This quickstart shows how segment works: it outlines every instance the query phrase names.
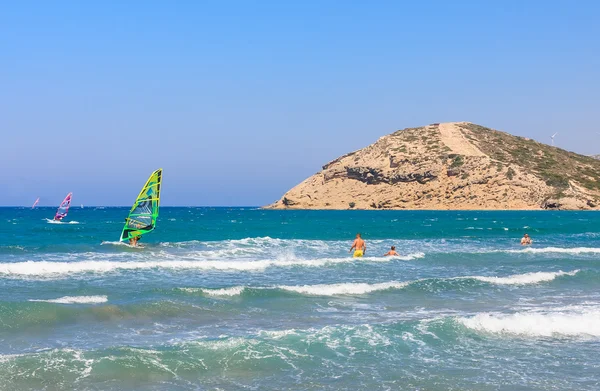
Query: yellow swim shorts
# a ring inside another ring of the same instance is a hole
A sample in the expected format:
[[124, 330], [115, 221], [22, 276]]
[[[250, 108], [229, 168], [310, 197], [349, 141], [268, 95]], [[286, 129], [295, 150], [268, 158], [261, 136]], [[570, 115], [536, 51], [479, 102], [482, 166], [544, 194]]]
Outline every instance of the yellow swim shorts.
[[363, 251], [361, 250], [356, 250], [353, 255], [353, 257], [363, 257]]

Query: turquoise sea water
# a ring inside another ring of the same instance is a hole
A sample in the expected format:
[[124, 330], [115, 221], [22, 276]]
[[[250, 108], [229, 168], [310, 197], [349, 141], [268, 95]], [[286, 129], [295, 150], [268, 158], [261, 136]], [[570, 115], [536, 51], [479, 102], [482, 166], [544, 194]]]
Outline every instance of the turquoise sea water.
[[[162, 208], [157, 230], [143, 238], [144, 249], [133, 249], [117, 243], [127, 208], [74, 208], [63, 224], [49, 223], [55, 209], [0, 208], [0, 389], [5, 390], [533, 390], [600, 390], [600, 213], [581, 212], [264, 211], [251, 208]], [[367, 241], [367, 257], [359, 260], [348, 257], [352, 238], [359, 230]], [[517, 242], [525, 231], [533, 237], [535, 245], [524, 250]], [[381, 257], [394, 244], [402, 256], [395, 258]]]

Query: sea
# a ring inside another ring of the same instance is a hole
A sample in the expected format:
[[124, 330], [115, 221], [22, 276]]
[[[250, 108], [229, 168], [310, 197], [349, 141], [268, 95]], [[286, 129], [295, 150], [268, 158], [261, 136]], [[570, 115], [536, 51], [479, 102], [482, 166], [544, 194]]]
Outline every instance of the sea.
[[[72, 208], [64, 222], [53, 222], [54, 208], [0, 208], [0, 390], [450, 390], [600, 390], [600, 212], [531, 211], [278, 211], [249, 208], [162, 207], [156, 230], [142, 238], [143, 248], [131, 248], [118, 242], [128, 208], [99, 207]], [[349, 253], [352, 240], [359, 231], [367, 243], [366, 257], [355, 259]], [[525, 232], [533, 238], [533, 246], [523, 248], [518, 242]], [[392, 245], [396, 247], [399, 257], [383, 257]]]

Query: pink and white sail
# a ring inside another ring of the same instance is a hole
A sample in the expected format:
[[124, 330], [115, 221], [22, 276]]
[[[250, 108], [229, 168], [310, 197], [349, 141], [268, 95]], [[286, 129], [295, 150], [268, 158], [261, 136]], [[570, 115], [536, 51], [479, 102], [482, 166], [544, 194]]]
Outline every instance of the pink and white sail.
[[61, 220], [65, 217], [66, 217], [70, 206], [72, 197], [72, 193], [69, 193], [62, 202], [57, 210], [54, 220], [60, 221]]
[[33, 209], [38, 205], [40, 198], [38, 197], [35, 201], [33, 205], [32, 204], [32, 209]]

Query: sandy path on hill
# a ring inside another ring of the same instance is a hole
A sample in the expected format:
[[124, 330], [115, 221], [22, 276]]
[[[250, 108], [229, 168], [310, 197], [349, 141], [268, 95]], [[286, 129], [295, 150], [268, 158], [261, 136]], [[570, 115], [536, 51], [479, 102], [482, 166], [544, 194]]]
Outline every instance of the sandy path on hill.
[[441, 141], [455, 153], [467, 156], [478, 156], [482, 157], [487, 156], [470, 142], [470, 141], [466, 139], [458, 127], [453, 123], [441, 123], [439, 126]]

